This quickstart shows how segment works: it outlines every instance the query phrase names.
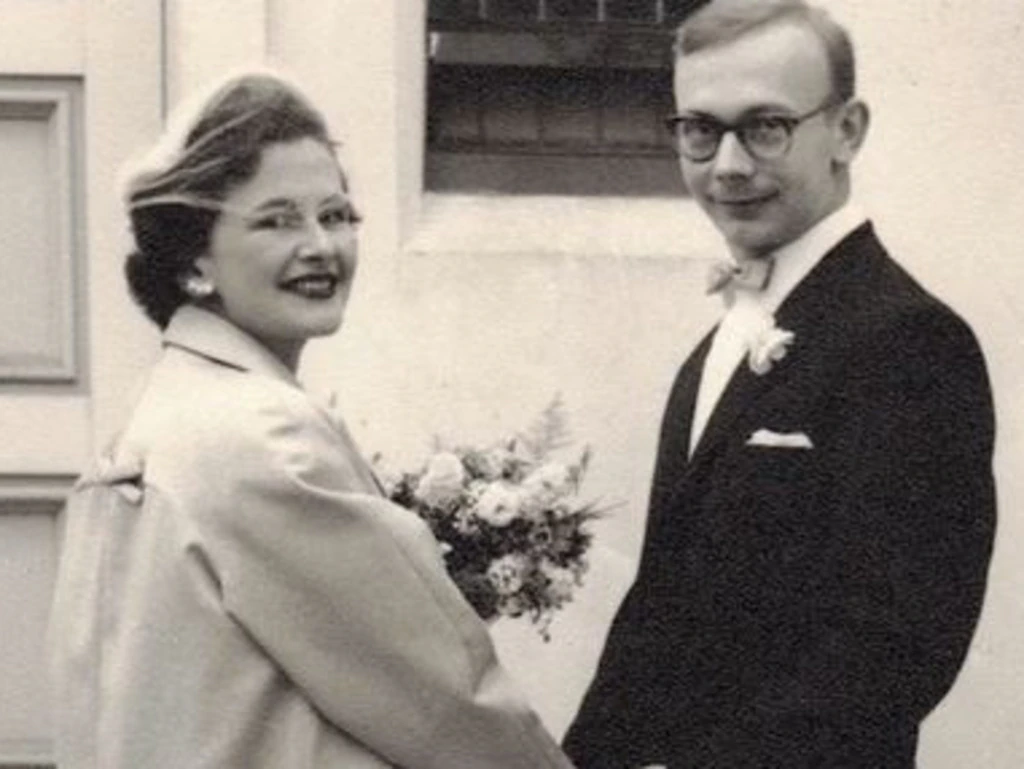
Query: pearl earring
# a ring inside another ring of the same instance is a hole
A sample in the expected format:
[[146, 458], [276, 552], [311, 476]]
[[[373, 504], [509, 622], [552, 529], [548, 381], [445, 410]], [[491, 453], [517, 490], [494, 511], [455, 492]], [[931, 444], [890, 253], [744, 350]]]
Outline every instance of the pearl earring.
[[193, 300], [202, 300], [210, 297], [214, 292], [214, 287], [211, 281], [198, 275], [190, 275], [184, 281], [182, 287], [185, 293]]

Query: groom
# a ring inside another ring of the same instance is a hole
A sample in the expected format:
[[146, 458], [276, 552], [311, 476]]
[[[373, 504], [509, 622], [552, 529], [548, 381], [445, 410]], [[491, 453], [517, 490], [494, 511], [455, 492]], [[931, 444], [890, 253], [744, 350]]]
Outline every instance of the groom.
[[949, 690], [962, 664], [981, 608], [995, 524], [992, 472], [993, 414], [984, 360], [969, 327], [893, 262], [863, 214], [850, 200], [850, 167], [868, 131], [868, 108], [855, 98], [853, 53], [847, 34], [822, 11], [797, 0], [715, 0], [687, 19], [677, 36], [674, 88], [678, 114], [670, 120], [688, 189], [725, 238], [733, 263], [716, 271], [711, 286], [725, 301], [723, 321], [698, 346], [679, 372], [664, 417], [639, 572], [612, 625], [595, 679], [564, 744], [580, 769], [686, 768], [761, 769], [914, 767], [919, 724]]

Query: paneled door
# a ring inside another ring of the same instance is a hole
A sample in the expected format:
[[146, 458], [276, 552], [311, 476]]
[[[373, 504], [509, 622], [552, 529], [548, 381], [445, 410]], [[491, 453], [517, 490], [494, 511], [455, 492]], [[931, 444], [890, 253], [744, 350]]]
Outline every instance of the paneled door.
[[158, 132], [164, 98], [163, 34], [166, 2], [157, 0], [0, 0], [0, 587], [0, 768], [53, 766], [45, 635], [60, 537], [60, 508], [65, 495], [95, 446], [111, 428], [139, 357], [152, 345], [148, 333], [125, 299], [120, 276], [124, 232], [115, 185], [117, 168], [130, 150]]

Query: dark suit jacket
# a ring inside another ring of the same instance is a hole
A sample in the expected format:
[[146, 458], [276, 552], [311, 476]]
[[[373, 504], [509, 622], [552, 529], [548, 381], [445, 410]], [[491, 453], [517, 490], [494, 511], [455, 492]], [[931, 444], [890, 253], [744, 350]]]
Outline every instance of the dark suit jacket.
[[[777, 325], [796, 334], [787, 356], [761, 377], [742, 363], [722, 396], [691, 461], [687, 457], [691, 416], [709, 335], [680, 370], [664, 418], [639, 573], [612, 626], [598, 671], [564, 746], [581, 769], [621, 769], [661, 762], [671, 768], [913, 767], [919, 723], [950, 689], [964, 658], [980, 611], [996, 523], [991, 461], [994, 427], [990, 392], [983, 357], [969, 328], [891, 260], [867, 223], [838, 244], [793, 291], [776, 313]], [[760, 428], [807, 434], [813, 449], [769, 448], [744, 445]]]

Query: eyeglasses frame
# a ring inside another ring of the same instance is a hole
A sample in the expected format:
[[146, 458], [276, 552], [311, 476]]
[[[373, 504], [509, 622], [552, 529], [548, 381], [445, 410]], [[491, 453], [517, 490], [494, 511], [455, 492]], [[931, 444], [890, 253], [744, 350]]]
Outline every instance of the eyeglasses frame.
[[[718, 152], [726, 135], [730, 133], [734, 134], [749, 156], [759, 161], [779, 160], [788, 154], [792, 146], [794, 133], [801, 124], [814, 117], [844, 103], [831, 96], [820, 105], [807, 113], [799, 115], [769, 114], [758, 114], [754, 118], [770, 117], [782, 121], [786, 131], [786, 142], [782, 150], [776, 155], [765, 156], [753, 150], [748, 144], [742, 129], [752, 118], [748, 117], [734, 122], [726, 122], [712, 116], [703, 116], [691, 114], [673, 114], [664, 119], [665, 126], [672, 136], [677, 152], [691, 162], [701, 163], [711, 161]], [[710, 153], [705, 156], [694, 156], [684, 152], [678, 139], [677, 130], [679, 124], [688, 119], [704, 120], [713, 125], [719, 130], [718, 137]]]

